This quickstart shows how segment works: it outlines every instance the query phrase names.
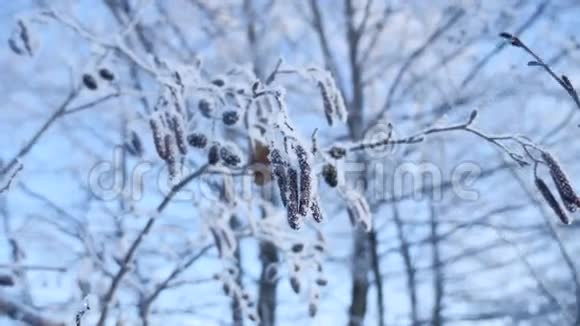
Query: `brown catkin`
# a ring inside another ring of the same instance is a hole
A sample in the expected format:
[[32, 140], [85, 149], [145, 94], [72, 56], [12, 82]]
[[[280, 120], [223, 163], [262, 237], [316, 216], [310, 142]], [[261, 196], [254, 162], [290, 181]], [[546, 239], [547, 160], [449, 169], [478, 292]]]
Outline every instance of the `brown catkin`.
[[328, 89], [327, 85], [321, 81], [319, 81], [318, 84], [322, 98], [323, 102], [323, 105], [325, 116], [330, 127], [331, 126], [333, 125], [333, 118], [332, 120], [333, 112], [333, 102]]
[[340, 121], [342, 122], [346, 122], [348, 115], [345, 105], [345, 103], [344, 99], [342, 95], [338, 89], [335, 90], [334, 102], [334, 106], [336, 110], [336, 114]]
[[559, 204], [546, 184], [543, 180], [539, 178], [535, 178], [535, 184], [537, 188], [540, 192], [545, 200], [552, 209], [556, 214], [562, 223], [570, 225], [571, 221], [566, 213]]
[[542, 152], [542, 157], [545, 162], [548, 166], [552, 178], [555, 184], [557, 189], [566, 209], [570, 212], [575, 212], [578, 207], [580, 207], [580, 201], [569, 180], [569, 179], [563, 170], [560, 165], [552, 155], [546, 152]]
[[170, 180], [175, 180], [178, 175], [178, 165], [177, 154], [174, 137], [170, 134], [165, 134], [164, 139], [164, 143], [165, 149], [167, 153], [167, 157], [165, 160], [168, 166], [168, 169]]
[[286, 165], [283, 160], [280, 151], [277, 149], [273, 149], [270, 153], [270, 160], [272, 164], [273, 171], [272, 172], [276, 179], [282, 203], [284, 207], [288, 207], [288, 200], [287, 195], [288, 183], [286, 170], [285, 165]]
[[298, 210], [298, 197], [299, 193], [298, 186], [298, 173], [295, 169], [290, 167], [288, 170], [288, 194], [287, 216], [290, 227], [297, 230], [301, 227], [300, 223], [301, 221]]
[[177, 147], [179, 151], [182, 155], [186, 155], [188, 150], [187, 141], [187, 137], [186, 137], [184, 124], [182, 118], [175, 113], [171, 118], [171, 126], [174, 133]]
[[295, 148], [296, 155], [297, 155], [300, 173], [300, 184], [299, 203], [298, 210], [300, 215], [305, 216], [307, 215], [308, 209], [310, 206], [310, 200], [312, 193], [312, 170], [310, 162], [307, 151], [305, 149], [302, 145], [297, 145]]
[[154, 143], [156, 150], [158, 154], [161, 159], [166, 160], [167, 158], [167, 152], [164, 141], [164, 135], [163, 128], [157, 116], [155, 116], [150, 118], [150, 126], [152, 131]]
[[321, 210], [318, 200], [314, 199], [313, 198], [310, 208], [312, 217], [317, 223], [321, 223], [322, 222], [324, 218], [322, 213]]

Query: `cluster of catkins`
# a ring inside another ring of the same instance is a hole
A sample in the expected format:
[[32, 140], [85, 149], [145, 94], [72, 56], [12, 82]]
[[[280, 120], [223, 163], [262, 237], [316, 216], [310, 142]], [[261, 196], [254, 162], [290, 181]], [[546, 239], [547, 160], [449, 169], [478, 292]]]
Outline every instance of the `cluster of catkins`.
[[554, 184], [558, 192], [560, 198], [566, 210], [563, 209], [557, 199], [552, 193], [544, 180], [535, 175], [535, 184], [545, 200], [559, 218], [562, 223], [567, 224], [571, 224], [572, 221], [566, 211], [573, 213], [580, 207], [580, 199], [573, 188], [569, 179], [556, 159], [549, 152], [542, 152], [542, 159], [547, 166]]
[[332, 126], [335, 118], [344, 123], [347, 118], [347, 111], [345, 105], [344, 99], [334, 80], [330, 74], [322, 74], [323, 76], [317, 80], [317, 84], [321, 95], [324, 112], [329, 126]]
[[[207, 149], [208, 165], [216, 165], [220, 162], [229, 167], [238, 167], [242, 161], [242, 157], [237, 146], [232, 143], [221, 143], [217, 141], [209, 141], [207, 135], [198, 131], [189, 131], [187, 126], [189, 122], [188, 117], [193, 114], [181, 101], [182, 92], [178, 87], [167, 86], [166, 92], [160, 96], [154, 112], [151, 116], [149, 121], [153, 136], [153, 139], [158, 156], [167, 163], [171, 180], [176, 181], [180, 166], [188, 152], [188, 146], [198, 149]], [[198, 103], [197, 108], [202, 117], [215, 120], [215, 104], [208, 98], [201, 98]], [[228, 127], [235, 125], [239, 119], [239, 113], [234, 109], [223, 110], [220, 121]], [[220, 79], [212, 81], [212, 86], [223, 87], [226, 83]]]
[[[322, 254], [324, 253], [325, 247], [323, 242], [316, 242], [314, 245], [306, 247], [303, 243], [296, 243], [291, 246], [291, 254], [295, 257], [290, 275], [290, 285], [293, 291], [297, 294], [301, 293], [302, 289], [301, 284], [301, 279], [305, 279], [310, 282], [308, 294], [308, 310], [310, 317], [314, 317], [317, 313], [319, 304], [321, 288], [327, 286], [328, 282], [324, 274], [323, 267], [319, 259]], [[302, 266], [301, 261], [302, 256], [311, 256], [316, 258], [313, 261], [315, 265], [309, 264], [304, 264], [307, 266]], [[305, 270], [309, 267], [314, 267], [316, 271], [314, 273]]]
[[273, 176], [276, 180], [282, 204], [286, 208], [288, 222], [291, 228], [298, 229], [302, 226], [303, 219], [310, 212], [313, 219], [318, 223], [322, 222], [323, 217], [318, 200], [313, 190], [315, 185], [313, 180], [312, 161], [310, 154], [301, 144], [294, 144], [293, 149], [298, 163], [296, 168], [287, 160], [283, 158], [282, 153], [279, 149], [275, 148], [271, 149], [269, 159], [271, 163], [272, 171]]
[[[293, 243], [289, 248], [284, 250], [287, 256], [287, 261], [289, 265], [289, 284], [292, 290], [297, 294], [301, 294], [306, 291], [308, 295], [308, 311], [311, 318], [316, 316], [318, 309], [321, 289], [329, 284], [325, 276], [321, 258], [325, 251], [325, 244], [319, 235], [319, 240], [311, 244], [301, 242]], [[266, 275], [266, 280], [273, 281], [279, 278], [279, 270], [280, 262], [268, 265], [265, 271]]]
[[239, 310], [250, 320], [254, 322], [259, 322], [259, 317], [256, 310], [256, 304], [247, 291], [244, 290], [236, 280], [240, 271], [234, 267], [229, 267], [224, 270], [226, 271], [214, 275], [214, 280], [221, 281], [223, 290], [225, 295], [231, 297], [236, 306], [234, 308]]
[[180, 169], [184, 158], [188, 151], [186, 130], [186, 123], [187, 119], [186, 114], [179, 101], [176, 94], [176, 90], [168, 87], [168, 94], [172, 94], [171, 101], [165, 94], [160, 97], [153, 113], [149, 120], [150, 127], [152, 131], [154, 143], [158, 156], [166, 162], [169, 172], [170, 180], [176, 181], [181, 169]]

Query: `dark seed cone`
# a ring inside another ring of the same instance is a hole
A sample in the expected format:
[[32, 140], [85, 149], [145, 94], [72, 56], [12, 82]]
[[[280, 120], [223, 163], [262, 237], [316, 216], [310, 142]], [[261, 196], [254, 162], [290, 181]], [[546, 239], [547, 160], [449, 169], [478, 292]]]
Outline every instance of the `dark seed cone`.
[[164, 133], [160, 121], [155, 117], [150, 118], [150, 126], [152, 131], [154, 143], [156, 150], [158, 154], [161, 159], [166, 160], [168, 154], [165, 146]]
[[227, 111], [223, 113], [222, 118], [222, 122], [226, 125], [231, 126], [235, 124], [236, 124], [239, 119], [239, 115], [238, 112], [234, 111]]
[[241, 162], [241, 158], [230, 149], [225, 146], [220, 148], [220, 156], [226, 166], [234, 167], [238, 166]]
[[569, 179], [563, 170], [560, 165], [552, 155], [546, 152], [542, 152], [542, 157], [547, 165], [550, 171], [551, 176], [555, 184], [564, 205], [569, 212], [575, 212], [578, 207], [580, 207], [580, 201], [569, 180]]
[[327, 87], [323, 82], [319, 81], [318, 84], [321, 94], [323, 102], [323, 105], [325, 116], [330, 127], [331, 126], [333, 125], [333, 118], [332, 120], [333, 112], [333, 103], [331, 98]]
[[338, 177], [337, 170], [335, 166], [329, 163], [323, 166], [322, 173], [325, 182], [331, 187], [336, 187], [338, 184]]
[[204, 134], [198, 133], [194, 133], [187, 136], [187, 140], [190, 146], [198, 148], [205, 148], [207, 144], [207, 138]]
[[88, 74], [84, 74], [82, 77], [82, 81], [86, 88], [90, 89], [91, 90], [96, 90], [98, 87], [97, 83], [95, 79], [92, 75]]
[[297, 154], [298, 159], [300, 174], [299, 213], [300, 215], [305, 216], [307, 215], [310, 204], [311, 195], [312, 189], [312, 172], [311, 165], [309, 161], [307, 153], [303, 146], [297, 145], [295, 148], [296, 156]]
[[110, 81], [114, 80], [115, 77], [113, 73], [109, 70], [105, 68], [101, 68], [99, 71], [99, 76], [104, 79], [108, 81]]
[[570, 219], [566, 213], [559, 204], [546, 184], [542, 179], [536, 178], [535, 180], [535, 184], [537, 188], [540, 192], [545, 200], [558, 217], [562, 223], [567, 224], [571, 223]]

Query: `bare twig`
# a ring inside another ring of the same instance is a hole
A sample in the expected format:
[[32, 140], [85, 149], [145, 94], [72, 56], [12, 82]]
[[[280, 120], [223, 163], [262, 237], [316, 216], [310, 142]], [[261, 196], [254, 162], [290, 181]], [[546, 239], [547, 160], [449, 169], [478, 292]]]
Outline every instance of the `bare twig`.
[[104, 326], [108, 315], [108, 307], [122, 279], [129, 270], [129, 265], [132, 261], [133, 257], [144, 238], [149, 232], [153, 226], [159, 214], [163, 212], [174, 196], [190, 182], [203, 174], [207, 170], [208, 164], [202, 166], [197, 170], [187, 176], [177, 184], [171, 188], [170, 192], [163, 199], [156, 209], [155, 214], [149, 218], [147, 222], [130, 246], [129, 249], [121, 261], [119, 270], [115, 275], [103, 299], [103, 307], [101, 315], [97, 325], [100, 326]]
[[4, 296], [0, 296], [0, 314], [4, 314], [15, 320], [19, 320], [31, 325], [56, 326], [64, 326], [67, 325], [63, 322], [59, 322], [42, 315], [33, 309], [29, 307], [16, 302]]
[[21, 171], [23, 167], [22, 164], [17, 161], [17, 162], [18, 163], [13, 166], [12, 171], [8, 171], [7, 170], [5, 174], [0, 174], [0, 193], [6, 191], [10, 188], [12, 181], [16, 178], [17, 174]]
[[[413, 135], [408, 137], [396, 139], [386, 138], [381, 140], [369, 143], [363, 142], [346, 148], [346, 151], [353, 152], [391, 145], [400, 144], [416, 144], [424, 141], [426, 135], [456, 131], [464, 131], [473, 134], [486, 141], [494, 145], [510, 156], [515, 161], [521, 166], [526, 166], [530, 164], [524, 156], [509, 149], [503, 142], [507, 141], [511, 141], [520, 145], [530, 160], [535, 161], [537, 160], [529, 153], [528, 148], [533, 148], [537, 149], [537, 146], [515, 135], [488, 135], [483, 132], [471, 127], [477, 115], [477, 111], [473, 111], [469, 119], [465, 122], [443, 127], [434, 127], [428, 128]], [[337, 150], [335, 146], [326, 152], [330, 155], [333, 150]]]
[[573, 100], [576, 106], [580, 109], [580, 99], [576, 90], [566, 75], [562, 75], [559, 77], [545, 61], [539, 56], [534, 52], [523, 42], [517, 37], [503, 31], [499, 36], [509, 41], [512, 46], [522, 49], [534, 58], [534, 61], [527, 62], [529, 66], [537, 66], [542, 68], [564, 89]]

